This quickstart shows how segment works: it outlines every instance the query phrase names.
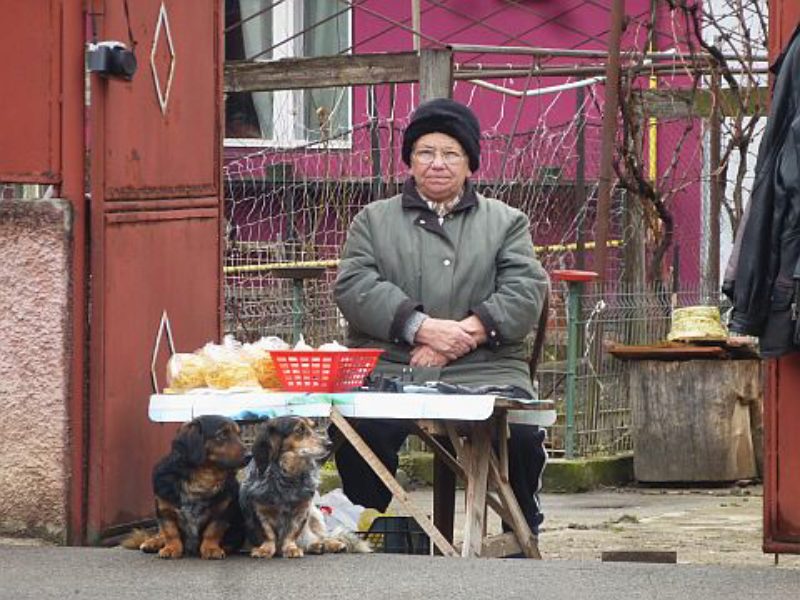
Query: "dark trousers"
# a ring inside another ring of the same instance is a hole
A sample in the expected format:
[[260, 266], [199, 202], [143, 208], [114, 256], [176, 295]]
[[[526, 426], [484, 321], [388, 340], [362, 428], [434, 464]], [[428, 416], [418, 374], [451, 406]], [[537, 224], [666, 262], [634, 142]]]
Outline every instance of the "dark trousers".
[[[510, 425], [509, 449], [509, 480], [515, 496], [532, 531], [538, 534], [538, 527], [543, 518], [539, 505], [538, 495], [541, 485], [541, 478], [546, 462], [546, 452], [544, 448], [545, 431], [534, 426], [520, 425]], [[345, 441], [336, 452], [336, 463], [345, 495], [355, 504], [385, 512], [393, 495], [351, 445]], [[411, 430], [410, 425], [402, 421], [392, 420], [364, 420], [353, 424], [356, 430], [392, 474], [396, 474], [399, 462], [398, 452]]]

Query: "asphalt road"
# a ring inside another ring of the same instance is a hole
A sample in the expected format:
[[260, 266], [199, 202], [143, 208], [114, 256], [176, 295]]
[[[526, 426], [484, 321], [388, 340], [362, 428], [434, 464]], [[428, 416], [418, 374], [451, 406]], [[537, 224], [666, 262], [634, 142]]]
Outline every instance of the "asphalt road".
[[172, 600], [304, 598], [337, 598], [350, 600], [439, 598], [468, 600], [518, 598], [617, 600], [628, 599], [667, 600], [757, 598], [774, 600], [799, 598], [800, 570], [777, 567], [733, 567], [686, 565], [651, 565], [620, 563], [478, 559], [469, 560], [395, 555], [340, 555], [258, 561], [243, 555], [217, 562], [188, 559], [169, 561], [124, 549], [0, 546], [0, 599], [139, 599], [168, 598]]

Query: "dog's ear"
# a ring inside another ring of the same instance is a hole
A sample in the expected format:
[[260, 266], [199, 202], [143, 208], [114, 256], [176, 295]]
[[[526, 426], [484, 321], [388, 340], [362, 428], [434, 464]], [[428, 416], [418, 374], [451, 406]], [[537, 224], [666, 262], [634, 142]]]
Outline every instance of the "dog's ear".
[[184, 458], [191, 466], [200, 466], [205, 460], [206, 454], [204, 440], [201, 425], [195, 419], [181, 426], [172, 444], [173, 451]]
[[262, 474], [269, 464], [277, 458], [279, 454], [282, 436], [279, 430], [270, 421], [266, 421], [260, 428], [258, 433], [253, 443], [252, 453], [258, 472]]

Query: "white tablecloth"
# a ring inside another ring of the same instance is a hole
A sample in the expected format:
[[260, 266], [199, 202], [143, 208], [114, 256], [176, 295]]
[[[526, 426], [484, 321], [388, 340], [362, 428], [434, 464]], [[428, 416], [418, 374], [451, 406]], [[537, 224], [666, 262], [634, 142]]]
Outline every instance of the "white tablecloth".
[[[241, 421], [262, 419], [286, 415], [297, 415], [311, 417], [327, 417], [334, 405], [343, 416], [357, 418], [433, 419], [477, 421], [489, 418], [494, 411], [495, 403], [500, 397], [492, 395], [429, 394], [425, 393], [406, 394], [366, 392], [327, 393], [274, 392], [246, 390], [219, 390], [200, 389], [181, 394], [155, 394], [150, 397], [148, 418], [155, 422], [184, 422], [201, 415], [217, 414]], [[556, 414], [551, 402], [514, 399], [514, 410], [509, 410], [509, 422], [548, 426], [555, 422]]]

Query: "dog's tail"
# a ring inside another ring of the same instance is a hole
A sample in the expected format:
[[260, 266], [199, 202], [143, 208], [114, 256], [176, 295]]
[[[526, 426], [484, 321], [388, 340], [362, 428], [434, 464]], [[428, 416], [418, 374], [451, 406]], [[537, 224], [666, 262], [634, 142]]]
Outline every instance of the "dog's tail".
[[355, 533], [346, 529], [338, 526], [329, 536], [329, 538], [342, 542], [346, 547], [344, 552], [349, 553], [372, 553], [373, 550], [368, 541], [360, 537]]
[[139, 550], [143, 543], [153, 535], [144, 529], [134, 528], [120, 543], [121, 546], [127, 549], [135, 550]]

